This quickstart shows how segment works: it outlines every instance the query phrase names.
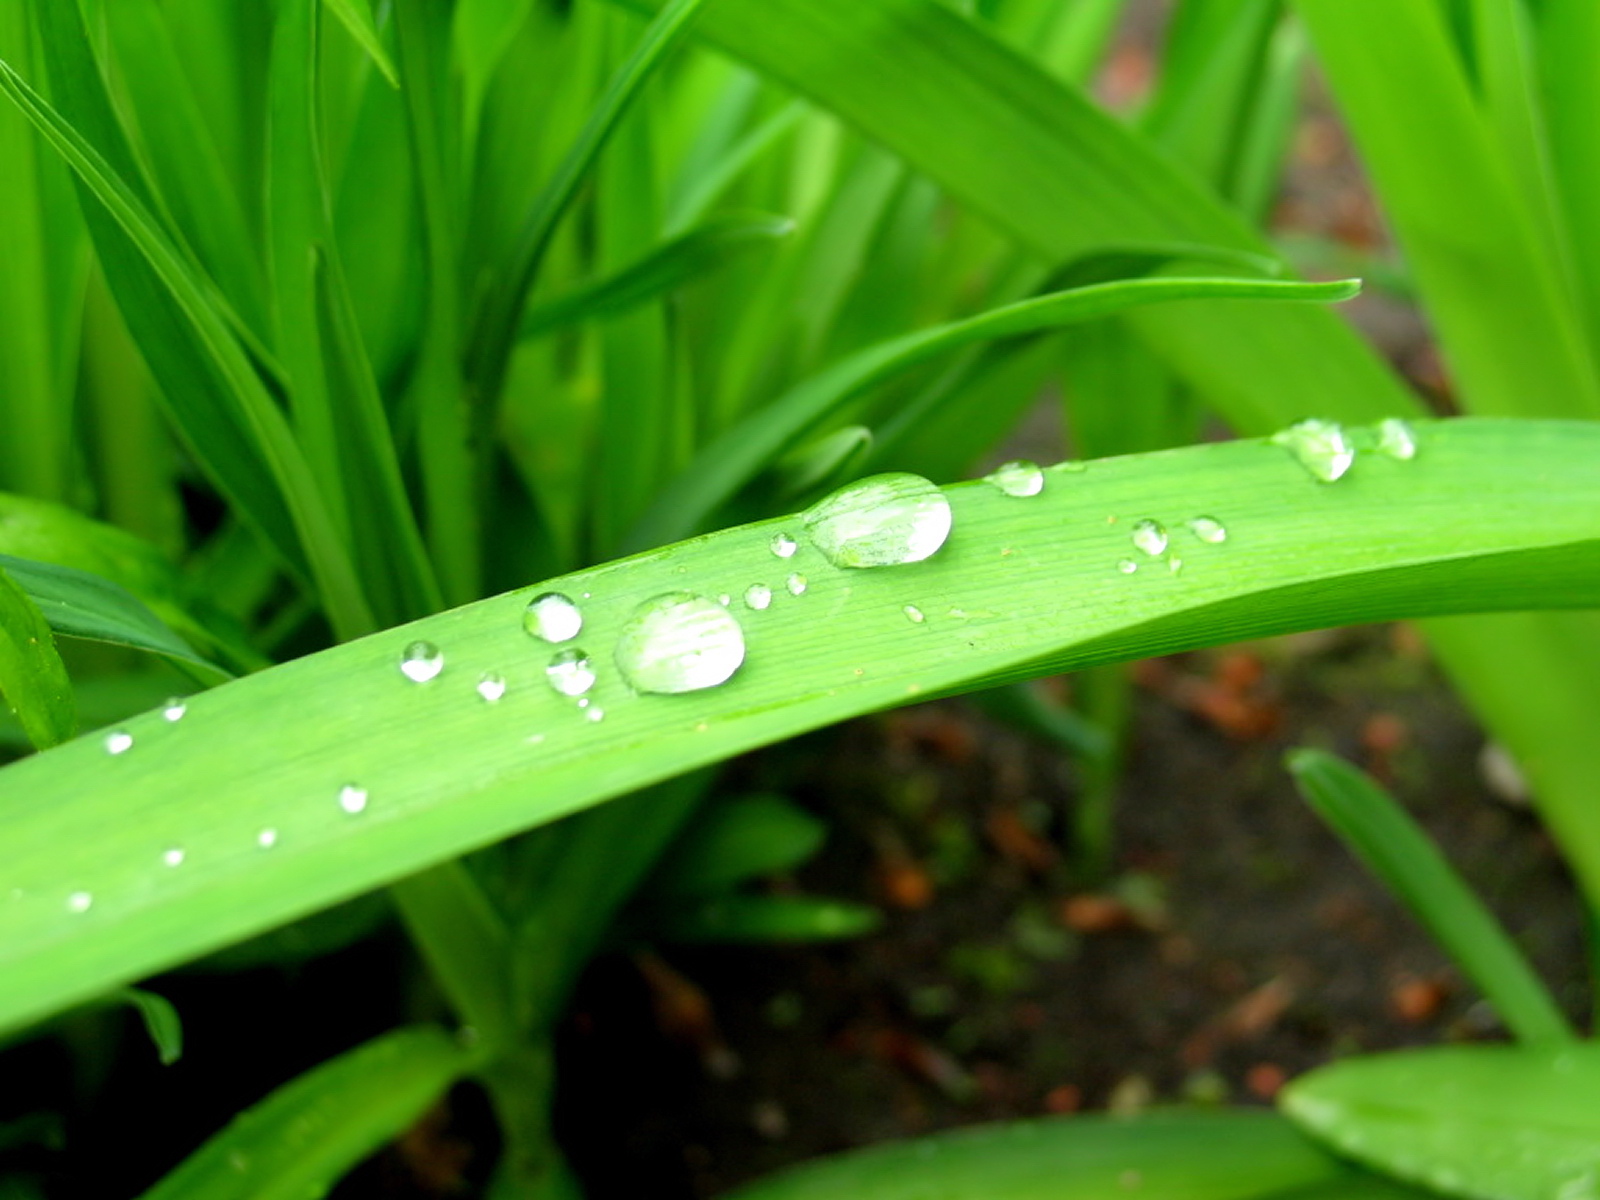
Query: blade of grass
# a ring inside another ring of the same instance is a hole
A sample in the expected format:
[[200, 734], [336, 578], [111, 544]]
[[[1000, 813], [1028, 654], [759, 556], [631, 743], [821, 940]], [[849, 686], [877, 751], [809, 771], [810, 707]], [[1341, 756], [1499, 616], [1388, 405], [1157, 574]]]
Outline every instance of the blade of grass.
[[1388, 794], [1358, 769], [1322, 751], [1302, 749], [1289, 752], [1286, 762], [1304, 798], [1367, 867], [1400, 899], [1493, 1005], [1515, 1037], [1528, 1042], [1573, 1040], [1574, 1034], [1541, 981], [1498, 922], [1453, 869], [1432, 840]]
[[1592, 68], [1600, 53], [1600, 7], [1583, 0], [1552, 0], [1537, 7], [1535, 44], [1550, 169], [1553, 173], [1567, 229], [1567, 247], [1590, 345], [1600, 345], [1600, 141], [1588, 116], [1600, 102], [1600, 80]]
[[392, 87], [400, 87], [399, 74], [385, 47], [374, 23], [368, 0], [324, 0], [325, 5], [338, 19]]
[[18, 717], [31, 743], [41, 749], [64, 742], [76, 733], [77, 721], [73, 691], [45, 617], [23, 586], [6, 570], [13, 560], [0, 557], [0, 697]]
[[[134, 747], [110, 758], [97, 738], [79, 739], [0, 770], [0, 795], [31, 798], [6, 810], [0, 873], [14, 890], [0, 902], [0, 1028], [9, 1026], [588, 805], [759, 745], [850, 716], [973, 686], [1290, 630], [1443, 612], [1600, 604], [1600, 426], [1579, 422], [1464, 420], [1420, 425], [1414, 462], [1365, 455], [1337, 485], [1317, 484], [1281, 446], [1246, 440], [1094, 462], [1085, 471], [1050, 471], [1042, 494], [1020, 501], [983, 482], [949, 489], [956, 533], [928, 561], [881, 571], [834, 568], [809, 544], [781, 568], [806, 574], [808, 590], [762, 611], [740, 610], [748, 661], [726, 685], [686, 696], [633, 695], [614, 669], [612, 649], [644, 600], [684, 588], [712, 596], [778, 577], [769, 539], [800, 524], [788, 519], [725, 531], [471, 605], [243, 678], [194, 697], [176, 725], [155, 714], [126, 723]], [[604, 717], [596, 722], [548, 686], [544, 656], [521, 628], [528, 597], [552, 587], [583, 603], [582, 641], [601, 676], [588, 698]], [[1168, 525], [1182, 572], [1154, 560], [1131, 576], [1118, 571], [1132, 522], [1149, 517]], [[443, 649], [444, 671], [428, 684], [412, 683], [398, 670], [403, 649], [422, 638]], [[1600, 861], [1600, 812], [1589, 811], [1567, 845], [1575, 863]], [[1202, 512], [1224, 521], [1230, 537], [1220, 546], [1189, 537], [1182, 524]], [[506, 677], [506, 695], [489, 704], [474, 689], [488, 669]], [[371, 802], [354, 815], [338, 803], [344, 783], [366, 788]], [[162, 866], [164, 848], [186, 849], [181, 869]], [[81, 890], [93, 905], [76, 912], [66, 897]], [[922, 624], [905, 619], [908, 602], [927, 614]]]
[[652, 937], [684, 943], [757, 943], [805, 942], [862, 937], [878, 930], [883, 924], [883, 913], [867, 905], [820, 897], [739, 893], [687, 903], [673, 903], [652, 914], [645, 928]]
[[796, 437], [853, 396], [933, 355], [977, 342], [1035, 332], [1114, 313], [1137, 305], [1204, 297], [1215, 299], [1273, 297], [1314, 301], [1348, 299], [1358, 285], [1353, 281], [1313, 284], [1219, 278], [1166, 278], [1120, 281], [1045, 295], [865, 348], [798, 385], [707, 445], [684, 473], [664, 489], [624, 542], [624, 551], [642, 549], [698, 531], [721, 504]]
[[414, 1123], [448, 1086], [472, 1069], [473, 1057], [440, 1029], [420, 1026], [397, 1029], [328, 1061], [283, 1086], [239, 1116], [139, 1199], [146, 1200], [295, 1200], [322, 1193], [347, 1170]]

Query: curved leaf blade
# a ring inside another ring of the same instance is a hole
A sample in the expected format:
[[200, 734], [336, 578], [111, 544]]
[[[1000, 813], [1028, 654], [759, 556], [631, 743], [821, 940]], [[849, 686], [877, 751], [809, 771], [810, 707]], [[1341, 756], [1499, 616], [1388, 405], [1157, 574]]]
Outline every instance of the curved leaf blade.
[[1312, 284], [1273, 280], [1173, 277], [1094, 284], [1029, 299], [968, 318], [897, 337], [860, 350], [796, 386], [704, 447], [687, 469], [661, 493], [625, 541], [624, 549], [642, 549], [697, 532], [705, 520], [794, 438], [859, 393], [935, 355], [978, 342], [1033, 333], [1153, 304], [1196, 299], [1339, 301], [1355, 296], [1360, 282], [1351, 280]]
[[1600, 1042], [1533, 1047], [1483, 1046], [1434, 1048], [1361, 1057], [1323, 1067], [1293, 1081], [1281, 1095], [1280, 1106], [1297, 1123], [1344, 1154], [1406, 1180], [1477, 1200], [1536, 1200], [1592, 1196], [1600, 1186]]
[[41, 749], [61, 743], [76, 733], [77, 718], [71, 683], [54, 643], [49, 624], [36, 603], [6, 569], [9, 561], [0, 557], [0, 697], [16, 713], [30, 741]]
[[[564, 814], [747, 749], [867, 712], [997, 681], [1279, 632], [1432, 613], [1600, 604], [1600, 427], [1587, 423], [1469, 419], [1419, 424], [1414, 462], [1364, 454], [1338, 484], [1318, 484], [1282, 447], [1252, 439], [1050, 469], [1041, 495], [1020, 500], [982, 482], [948, 488], [955, 529], [945, 547], [922, 563], [871, 570], [836, 569], [810, 543], [780, 562], [768, 547], [773, 533], [803, 531], [794, 518], [731, 529], [492, 598], [269, 669], [194, 697], [177, 725], [154, 714], [127, 722], [134, 746], [111, 758], [97, 739], [79, 739], [0, 770], [0, 796], [30, 796], [28, 806], [9, 806], [0, 843], [0, 954], [0, 1027], [9, 1026]], [[760, 580], [779, 583], [769, 609], [736, 609], [747, 647], [743, 665], [725, 685], [686, 695], [632, 695], [612, 659], [622, 630], [642, 602], [670, 591], [736, 595]], [[529, 638], [521, 624], [529, 597], [553, 588], [582, 603], [584, 629], [570, 644], [589, 653], [599, 675], [585, 710], [549, 687], [544, 668], [557, 647]], [[1133, 523], [1150, 517], [1168, 526], [1171, 553], [1123, 574]], [[399, 671], [403, 651], [425, 638], [445, 655], [438, 677], [416, 684]], [[1221, 546], [1197, 539], [1184, 524], [1202, 514], [1224, 521], [1230, 536]], [[506, 693], [490, 704], [475, 689], [486, 670], [504, 675]], [[367, 788], [369, 802], [354, 814], [338, 803], [343, 784]], [[180, 869], [161, 865], [169, 845], [187, 849]], [[800, 597], [781, 586], [791, 570], [808, 579]], [[66, 903], [79, 890], [94, 897], [88, 909]], [[927, 620], [908, 621], [905, 605], [916, 604]]]
[[421, 1026], [393, 1031], [324, 1063], [282, 1087], [239, 1116], [140, 1198], [146, 1200], [299, 1200], [324, 1195], [345, 1171], [408, 1127], [446, 1087], [472, 1068], [473, 1058], [441, 1029]]

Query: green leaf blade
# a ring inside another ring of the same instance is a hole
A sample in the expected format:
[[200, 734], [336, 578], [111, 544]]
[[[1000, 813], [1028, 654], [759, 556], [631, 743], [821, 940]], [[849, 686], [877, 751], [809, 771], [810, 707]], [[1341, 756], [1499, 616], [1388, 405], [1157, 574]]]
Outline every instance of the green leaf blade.
[[0, 696], [18, 716], [30, 741], [40, 749], [59, 744], [75, 734], [77, 719], [71, 684], [54, 643], [51, 629], [39, 607], [7, 570], [5, 561], [0, 559]]

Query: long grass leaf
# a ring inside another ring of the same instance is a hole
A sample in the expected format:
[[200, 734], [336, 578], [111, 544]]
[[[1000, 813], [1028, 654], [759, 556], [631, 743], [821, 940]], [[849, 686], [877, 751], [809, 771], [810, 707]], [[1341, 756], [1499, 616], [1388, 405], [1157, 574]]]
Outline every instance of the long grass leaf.
[[1306, 800], [1380, 880], [1402, 901], [1490, 1001], [1512, 1032], [1523, 1041], [1571, 1041], [1573, 1032], [1545, 988], [1514, 943], [1415, 821], [1385, 792], [1359, 770], [1325, 752], [1303, 749], [1291, 752], [1286, 762]]
[[[876, 709], [983, 684], [1302, 628], [1450, 611], [1600, 605], [1600, 428], [1587, 423], [1463, 420], [1418, 426], [1414, 462], [1364, 454], [1336, 485], [1317, 483], [1285, 448], [1256, 440], [1213, 444], [1047, 472], [1042, 494], [1020, 500], [985, 482], [948, 489], [955, 529], [944, 549], [921, 563], [871, 570], [835, 567], [810, 543], [782, 560], [769, 547], [775, 533], [804, 534], [802, 521], [787, 519], [722, 532], [520, 590], [248, 676], [193, 698], [180, 723], [152, 714], [124, 725], [134, 745], [110, 757], [99, 738], [78, 739], [0, 770], [0, 796], [30, 796], [29, 805], [5, 807], [0, 874], [13, 890], [0, 903], [0, 1026], [10, 1026], [574, 810], [783, 737]], [[642, 603], [671, 592], [737, 596], [756, 582], [777, 593], [771, 606], [729, 611], [742, 627], [746, 661], [725, 685], [687, 695], [633, 694], [615, 661], [619, 642]], [[522, 630], [529, 598], [552, 589], [582, 605], [583, 629], [572, 641], [549, 645]], [[583, 708], [551, 687], [545, 668], [564, 647], [585, 652], [598, 676]], [[1157, 560], [1134, 546], [1131, 527], [1147, 518], [1168, 528], [1168, 556]], [[1184, 523], [1203, 514], [1226, 524], [1222, 545], [1192, 537]], [[356, 812], [340, 800], [346, 784], [366, 791]], [[800, 597], [783, 586], [788, 573], [805, 576]], [[164, 850], [183, 847], [181, 867], [163, 865]]]
[[297, 1200], [322, 1193], [347, 1170], [410, 1126], [454, 1081], [472, 1069], [473, 1057], [440, 1029], [420, 1025], [390, 1032], [324, 1063], [282, 1087], [241, 1114], [139, 1199], [149, 1200]]
[[77, 722], [72, 688], [45, 616], [23, 586], [6, 570], [10, 560], [0, 559], [0, 696], [19, 719], [28, 738], [40, 750], [64, 742], [76, 732]]
[[399, 76], [394, 64], [382, 42], [381, 37], [374, 23], [368, 0], [323, 0], [327, 7], [339, 20], [357, 43], [377, 67], [391, 86], [399, 87]]
[[662, 492], [625, 542], [624, 549], [641, 549], [696, 532], [716, 509], [796, 436], [858, 393], [934, 355], [977, 342], [1021, 335], [1103, 316], [1144, 304], [1199, 298], [1244, 299], [1277, 297], [1315, 301], [1345, 299], [1354, 293], [1355, 283], [1309, 284], [1238, 279], [1163, 278], [1094, 285], [1038, 297], [963, 320], [906, 335], [864, 349], [803, 382], [709, 444], [682, 475]]

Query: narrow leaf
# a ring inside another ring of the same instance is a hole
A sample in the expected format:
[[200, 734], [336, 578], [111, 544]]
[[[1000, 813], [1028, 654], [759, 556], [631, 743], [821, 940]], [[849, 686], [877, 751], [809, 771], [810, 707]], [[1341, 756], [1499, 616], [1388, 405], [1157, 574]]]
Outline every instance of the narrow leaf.
[[346, 1171], [411, 1125], [452, 1082], [471, 1069], [473, 1059], [451, 1038], [437, 1028], [420, 1026], [393, 1031], [327, 1062], [287, 1084], [239, 1116], [140, 1198], [145, 1200], [304, 1200], [325, 1195]]
[[[194, 697], [176, 725], [150, 713], [125, 724], [133, 746], [111, 756], [99, 739], [79, 739], [0, 769], [0, 796], [30, 798], [7, 809], [0, 872], [22, 895], [0, 905], [0, 1027], [14, 1025], [559, 816], [769, 742], [870, 711], [991, 683], [1292, 630], [1465, 610], [1600, 606], [1600, 429], [1591, 423], [1468, 419], [1417, 424], [1413, 461], [1364, 452], [1338, 483], [1318, 483], [1284, 447], [1258, 440], [1218, 443], [1047, 470], [1040, 494], [1019, 499], [984, 481], [947, 489], [953, 527], [944, 546], [923, 561], [873, 569], [834, 566], [793, 517], [732, 529], [521, 589], [247, 676]], [[637, 693], [618, 664], [644, 665], [668, 593], [730, 598], [727, 614], [742, 629], [743, 659], [726, 683], [685, 694]], [[549, 590], [574, 599], [584, 623], [571, 642], [547, 644], [523, 629], [529, 601]], [[546, 668], [567, 648], [584, 652], [597, 676], [583, 706], [551, 687]], [[1159, 559], [1134, 546], [1133, 525], [1148, 518], [1166, 526], [1170, 547]], [[1187, 523], [1204, 515], [1226, 526], [1225, 542], [1203, 539]], [[765, 609], [735, 599], [756, 582], [775, 593]], [[784, 532], [801, 543], [788, 559], [773, 555], [772, 539]], [[355, 812], [340, 797], [352, 783], [367, 793]], [[478, 690], [487, 671], [502, 676], [506, 689]], [[162, 864], [170, 846], [187, 852], [180, 869]]]
[[1321, 301], [1346, 300], [1360, 288], [1357, 280], [1315, 284], [1230, 278], [1160, 278], [1127, 280], [1084, 287], [1037, 297], [962, 320], [901, 336], [860, 350], [793, 388], [707, 445], [673, 483], [663, 490], [624, 543], [624, 550], [637, 550], [697, 532], [710, 516], [787, 444], [857, 394], [937, 354], [978, 342], [1032, 333], [1149, 304], [1191, 299], [1271, 299]]
[[166, 1066], [178, 1062], [182, 1055], [183, 1039], [181, 1020], [175, 1007], [165, 997], [144, 989], [128, 988], [120, 992], [120, 998], [136, 1010], [152, 1042], [156, 1047], [161, 1064]]
[[391, 86], [399, 87], [399, 78], [395, 66], [383, 44], [374, 22], [368, 0], [323, 0], [327, 7], [339, 20], [362, 49], [371, 59]]
[[700, 815], [655, 870], [651, 888], [670, 895], [707, 895], [724, 891], [752, 878], [798, 867], [820, 849], [828, 830], [825, 822], [780, 795], [756, 794], [725, 799]]
[[671, 941], [695, 943], [746, 943], [807, 942], [858, 937], [874, 932], [883, 924], [882, 912], [865, 905], [820, 897], [735, 893], [687, 904], [676, 904], [651, 914], [644, 925], [647, 934]]
[[1305, 799], [1379, 879], [1395, 893], [1490, 1001], [1516, 1036], [1526, 1041], [1569, 1041], [1574, 1034], [1541, 981], [1499, 923], [1453, 869], [1432, 840], [1392, 798], [1363, 773], [1343, 761], [1321, 751], [1302, 749], [1290, 752], [1287, 763]]
[[7, 569], [15, 560], [0, 558], [0, 696], [17, 715], [32, 744], [41, 749], [63, 742], [76, 732], [77, 719], [71, 684], [55, 646], [51, 630], [37, 603]]
[[1318, 1069], [1293, 1081], [1281, 1094], [1280, 1105], [1289, 1117], [1340, 1153], [1408, 1181], [1474, 1200], [1554, 1200], [1592, 1195], [1600, 1176], [1600, 1043], [1585, 1043], [1547, 1047], [1463, 1046], [1362, 1056]]

